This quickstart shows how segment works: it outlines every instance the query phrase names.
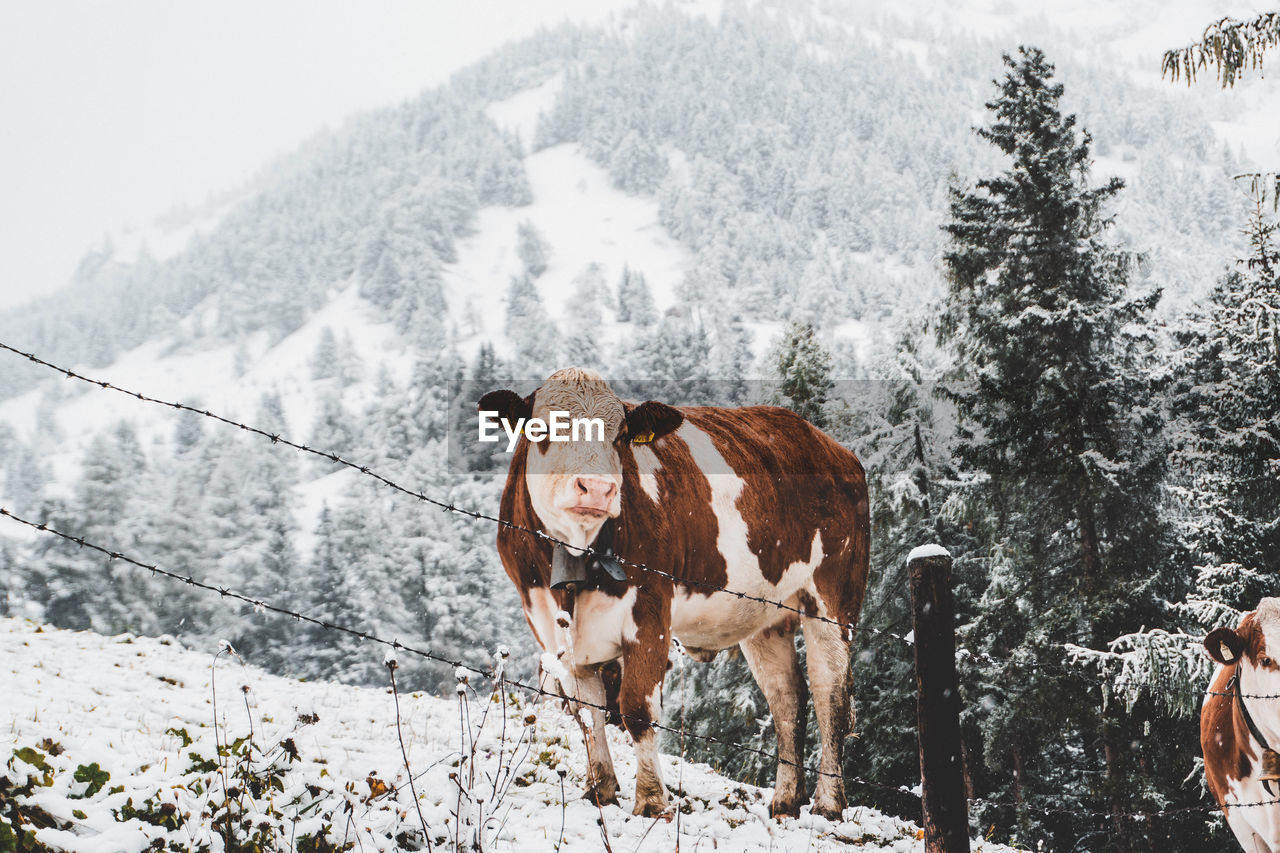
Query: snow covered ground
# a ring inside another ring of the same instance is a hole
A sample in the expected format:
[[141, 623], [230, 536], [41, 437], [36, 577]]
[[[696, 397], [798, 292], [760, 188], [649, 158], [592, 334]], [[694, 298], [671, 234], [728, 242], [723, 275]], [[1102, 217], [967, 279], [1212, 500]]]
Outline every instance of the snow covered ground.
[[[0, 620], [0, 679], [11, 686], [0, 693], [0, 723], [14, 745], [2, 772], [18, 790], [31, 790], [10, 800], [54, 823], [36, 831], [38, 839], [52, 848], [89, 853], [133, 853], [161, 841], [173, 849], [223, 850], [221, 817], [230, 813], [241, 832], [278, 833], [280, 849], [347, 849], [304, 847], [303, 838], [327, 833], [329, 841], [365, 851], [420, 848], [424, 820], [438, 849], [452, 849], [473, 830], [456, 818], [460, 811], [480, 820], [483, 850], [599, 850], [608, 842], [615, 851], [716, 850], [839, 850], [851, 843], [864, 852], [922, 850], [916, 825], [855, 805], [839, 824], [806, 814], [779, 825], [766, 814], [769, 792], [720, 777], [707, 767], [664, 758], [667, 783], [684, 791], [679, 822], [635, 817], [629, 811], [635, 764], [624, 734], [610, 732], [623, 790], [622, 806], [598, 809], [582, 799], [585, 754], [576, 726], [552, 704], [530, 704], [514, 693], [505, 708], [489, 701], [486, 684], [468, 686], [465, 713], [458, 702], [420, 694], [400, 695], [400, 721], [422, 815], [416, 814], [397, 735], [395, 701], [389, 689], [358, 688], [330, 682], [303, 683], [267, 674], [226, 654], [185, 649], [170, 640], [61, 631], [12, 618]], [[996, 853], [1012, 849], [978, 841], [972, 849]], [[469, 807], [454, 777], [478, 800]]]

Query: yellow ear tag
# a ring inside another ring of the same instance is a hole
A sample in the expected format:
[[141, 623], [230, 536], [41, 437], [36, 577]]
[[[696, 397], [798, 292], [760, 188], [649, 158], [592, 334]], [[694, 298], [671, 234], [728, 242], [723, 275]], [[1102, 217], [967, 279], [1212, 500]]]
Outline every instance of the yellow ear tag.
[[640, 434], [633, 438], [633, 443], [638, 444], [646, 444], [652, 442], [654, 439], [654, 432], [650, 431], [642, 434]]

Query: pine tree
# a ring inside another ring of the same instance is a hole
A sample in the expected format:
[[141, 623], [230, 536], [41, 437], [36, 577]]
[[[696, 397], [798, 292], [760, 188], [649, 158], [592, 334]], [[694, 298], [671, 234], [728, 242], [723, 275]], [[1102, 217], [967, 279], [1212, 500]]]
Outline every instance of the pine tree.
[[[946, 265], [951, 281], [940, 334], [955, 352], [957, 371], [966, 382], [952, 391], [962, 419], [961, 460], [975, 478], [971, 519], [989, 559], [968, 563], [988, 576], [961, 580], [984, 590], [963, 637], [991, 658], [970, 685], [970, 691], [991, 691], [994, 685], [1019, 685], [975, 719], [984, 739], [972, 751], [984, 757], [990, 783], [1020, 803], [1132, 810], [1150, 792], [1150, 774], [1169, 771], [1152, 738], [1145, 737], [1139, 715], [1105, 704], [1096, 684], [1062, 665], [1065, 646], [1104, 649], [1108, 641], [1165, 617], [1157, 602], [1179, 596], [1178, 581], [1162, 563], [1163, 533], [1156, 506], [1163, 454], [1149, 339], [1135, 330], [1148, 328], [1157, 293], [1130, 299], [1127, 293], [1128, 256], [1104, 237], [1110, 223], [1101, 209], [1123, 186], [1117, 178], [1097, 188], [1089, 185], [1090, 137], [1058, 108], [1063, 88], [1052, 81], [1053, 68], [1038, 49], [1022, 47], [1017, 58], [1005, 56], [1007, 71], [997, 98], [987, 105], [994, 119], [977, 133], [1007, 156], [1008, 169], [968, 190], [953, 189]], [[1021, 811], [1018, 818], [1050, 834], [1078, 835], [1080, 827]], [[1130, 828], [1117, 821], [1112, 844], [1127, 845]]]
[[542, 236], [532, 222], [528, 220], [524, 220], [517, 227], [517, 254], [523, 263], [527, 274], [530, 279], [535, 279], [542, 275], [547, 267], [549, 250]]
[[472, 382], [481, 395], [491, 389], [491, 384], [497, 380], [498, 368], [498, 360], [493, 345], [488, 341], [484, 341], [478, 349], [476, 358], [469, 371]]
[[507, 293], [505, 332], [515, 347], [516, 363], [521, 371], [529, 371], [529, 375], [545, 374], [554, 357], [557, 341], [557, 336], [554, 324], [546, 310], [542, 298], [532, 277], [527, 274], [512, 277]]
[[668, 165], [666, 158], [649, 137], [633, 131], [628, 132], [609, 158], [608, 168], [615, 185], [626, 192], [636, 194], [656, 191], [667, 173]]
[[[408, 457], [420, 437], [411, 408], [409, 397], [412, 390], [403, 388], [398, 384], [386, 363], [380, 365], [376, 377], [373, 397], [364, 413], [364, 427], [356, 456], [376, 466], [387, 460], [402, 461]], [[424, 367], [420, 359], [415, 367]]]
[[[878, 568], [872, 573], [860, 617], [853, 676], [857, 687], [859, 737], [845, 762], [870, 778], [912, 784], [919, 774], [914, 663], [911, 645], [901, 640], [912, 628], [906, 557], [914, 547], [938, 541], [958, 553], [966, 543], [963, 527], [948, 519], [942, 510], [955, 477], [950, 430], [941, 426], [951, 421], [950, 405], [933, 393], [933, 384], [924, 380], [919, 331], [905, 329], [882, 359], [873, 359], [870, 368], [874, 381], [849, 383], [852, 393], [842, 394], [835, 404], [843, 409], [831, 428], [833, 436], [852, 445], [864, 465], [871, 488], [871, 564]], [[892, 810], [904, 808], [900, 798], [880, 790], [867, 792], [877, 806]]]
[[[237, 590], [255, 600], [288, 603], [297, 582], [298, 558], [291, 541], [296, 524], [292, 512], [292, 488], [297, 482], [297, 460], [269, 443], [235, 436], [222, 441], [215, 450], [203, 510], [208, 519], [207, 532], [211, 554], [207, 582]], [[287, 625], [266, 612], [216, 599], [206, 599], [202, 625], [210, 626], [215, 637], [228, 639], [245, 655], [266, 665], [279, 665], [283, 648], [288, 644]], [[285, 431], [286, 425], [279, 394], [263, 394], [254, 422], [273, 432]]]
[[828, 424], [826, 406], [834, 385], [831, 379], [831, 357], [816, 339], [812, 325], [792, 322], [787, 328], [775, 348], [772, 360], [779, 379], [778, 402], [796, 412], [819, 428], [826, 428]]
[[412, 448], [430, 441], [440, 441], [446, 438], [450, 417], [450, 382], [456, 378], [456, 368], [460, 367], [460, 357], [451, 349], [433, 354], [420, 356], [415, 363], [409, 386], [410, 403], [408, 413], [415, 429], [412, 446], [406, 446], [400, 458], [407, 458], [412, 452]]
[[754, 355], [751, 347], [752, 333], [746, 326], [740, 313], [735, 312], [719, 325], [713, 350], [711, 366], [712, 376], [716, 382], [717, 402], [724, 405], [738, 406], [746, 404], [751, 394], [749, 379], [753, 372]]
[[338, 343], [331, 326], [325, 326], [321, 332], [310, 360], [311, 377], [318, 380], [332, 378], [339, 374], [338, 359]]
[[[203, 419], [198, 415], [183, 412], [176, 421], [171, 456], [158, 460], [150, 468], [141, 493], [150, 499], [136, 509], [139, 529], [138, 553], [176, 573], [202, 580], [209, 578], [217, 545], [211, 541], [205, 510], [205, 496], [212, 468], [213, 447], [202, 431]], [[207, 603], [204, 594], [192, 588], [167, 581], [158, 581], [154, 602], [156, 631], [206, 640], [210, 638], [202, 618]]]
[[[344, 624], [343, 603], [347, 600], [346, 555], [341, 553], [333, 512], [326, 504], [321, 511], [315, 532], [316, 542], [299, 594], [302, 609], [316, 619], [333, 624]], [[344, 652], [340, 643], [343, 634], [309, 623], [300, 632], [304, 640], [294, 652], [293, 671], [297, 676], [313, 679], [334, 677]]]
[[41, 458], [31, 445], [16, 439], [7, 451], [4, 461], [4, 485], [6, 498], [18, 509], [33, 507], [38, 503], [43, 492], [50, 479], [49, 467]]
[[1186, 608], [1196, 619], [1189, 629], [1203, 631], [1235, 622], [1242, 611], [1251, 610], [1262, 596], [1280, 595], [1280, 522], [1275, 518], [1280, 501], [1280, 254], [1275, 243], [1279, 224], [1268, 217], [1261, 198], [1257, 200], [1246, 230], [1251, 253], [1212, 290], [1205, 310], [1193, 312], [1176, 337], [1182, 357], [1171, 394], [1178, 429], [1172, 485], [1184, 522], [1182, 533], [1188, 552], [1198, 568], [1198, 584]]
[[624, 365], [633, 377], [644, 381], [640, 387], [620, 392], [639, 398], [659, 399], [674, 405], [701, 405], [714, 398], [709, 376], [710, 360], [710, 346], [705, 331], [685, 316], [668, 315], [656, 327], [636, 339]]
[[599, 265], [593, 263], [577, 275], [573, 282], [572, 308], [564, 322], [565, 333], [560, 343], [560, 363], [581, 366], [599, 370], [605, 362], [600, 335], [604, 306], [608, 301], [607, 285]]
[[4, 567], [0, 574], [0, 617], [7, 617], [18, 612], [21, 604], [15, 582], [18, 574], [12, 549], [8, 543], [0, 542], [0, 567]]
[[[353, 422], [355, 417], [343, 406], [341, 394], [331, 391], [320, 394], [319, 409], [312, 425], [308, 441], [309, 446], [325, 453], [335, 453], [344, 458], [351, 458], [360, 443]], [[315, 457], [307, 460], [307, 465], [320, 476], [330, 473], [336, 469], [330, 460]]]
[[[40, 603], [41, 619], [59, 627], [81, 630], [95, 630], [109, 634], [111, 625], [103, 613], [102, 598], [97, 592], [103, 587], [108, 568], [106, 561], [60, 538], [46, 537], [32, 542], [28, 568], [23, 581], [31, 601]], [[61, 531], [76, 535], [87, 535], [74, 509], [59, 499], [46, 499], [37, 510], [37, 520]]]
[[617, 289], [617, 322], [633, 323], [639, 326], [649, 326], [657, 322], [657, 311], [647, 281], [642, 273], [630, 270], [625, 265]]

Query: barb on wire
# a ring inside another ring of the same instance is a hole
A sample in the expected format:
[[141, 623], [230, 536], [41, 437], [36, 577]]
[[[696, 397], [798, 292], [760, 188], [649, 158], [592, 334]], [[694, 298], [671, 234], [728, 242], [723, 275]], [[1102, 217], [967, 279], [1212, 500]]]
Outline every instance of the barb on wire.
[[[661, 569], [614, 554], [604, 555], [589, 547], [581, 549], [539, 530], [527, 527], [491, 514], [454, 505], [401, 485], [369, 467], [344, 458], [335, 452], [321, 450], [293, 441], [282, 435], [240, 422], [214, 412], [177, 402], [164, 400], [83, 375], [45, 360], [34, 354], [0, 342], [0, 348], [65, 376], [106, 390], [110, 390], [141, 401], [202, 416], [307, 454], [316, 456], [374, 479], [393, 490], [446, 511], [463, 515], [479, 521], [491, 521], [507, 529], [527, 533], [554, 545], [569, 547], [593, 557], [607, 556], [623, 564], [687, 587], [697, 587], [770, 606], [839, 627], [851, 638], [858, 629], [857, 624], [840, 622], [786, 603], [694, 579], [681, 577]], [[903, 637], [867, 626], [866, 631], [907, 642]]]

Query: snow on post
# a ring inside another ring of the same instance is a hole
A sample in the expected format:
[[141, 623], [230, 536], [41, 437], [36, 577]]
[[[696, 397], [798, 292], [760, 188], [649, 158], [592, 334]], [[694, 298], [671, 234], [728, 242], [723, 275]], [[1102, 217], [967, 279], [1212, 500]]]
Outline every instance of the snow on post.
[[908, 555], [906, 560], [908, 564], [918, 559], [937, 557], [950, 557], [952, 556], [948, 550], [940, 545], [936, 544], [926, 544], [914, 548]]

